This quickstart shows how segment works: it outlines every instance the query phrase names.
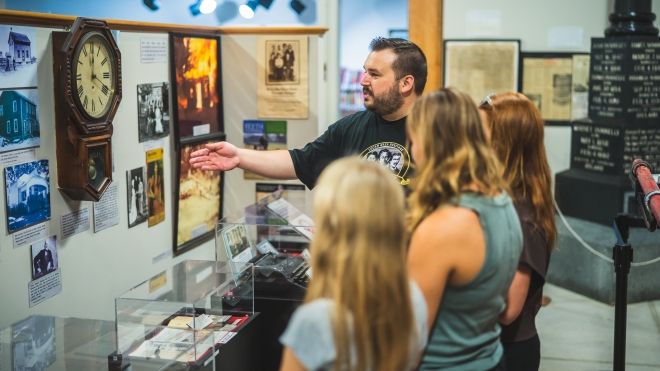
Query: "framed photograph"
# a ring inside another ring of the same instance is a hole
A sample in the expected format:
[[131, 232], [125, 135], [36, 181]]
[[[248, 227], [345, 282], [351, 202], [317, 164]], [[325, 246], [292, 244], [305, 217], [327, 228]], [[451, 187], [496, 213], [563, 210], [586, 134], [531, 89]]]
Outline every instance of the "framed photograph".
[[37, 87], [38, 83], [37, 75], [38, 59], [37, 61], [38, 48], [36, 35], [38, 28], [13, 25], [0, 25], [0, 60], [0, 89], [6, 88], [27, 87]]
[[206, 241], [213, 239], [216, 225], [222, 214], [222, 196], [223, 172], [204, 171], [192, 168], [189, 163], [191, 153], [202, 148], [205, 144], [226, 139], [223, 133], [216, 133], [197, 137], [185, 138], [181, 140], [177, 162], [177, 178], [175, 194], [173, 251], [174, 255], [178, 255], [195, 247]]
[[177, 140], [188, 137], [224, 131], [223, 120], [223, 105], [221, 75], [220, 38], [216, 35], [203, 35], [170, 33], [171, 77], [172, 94], [174, 125], [174, 132]]
[[0, 89], [0, 153], [15, 150], [26, 148], [37, 147], [40, 145], [40, 128], [38, 118], [38, 90], [35, 88], [31, 89]]
[[[574, 116], [586, 115], [587, 107], [579, 107], [583, 104], [588, 104], [588, 58], [586, 62], [586, 76], [584, 76], [585, 68], [585, 59], [576, 59], [576, 67], [580, 76], [575, 82], [575, 88], [573, 83], [574, 63], [574, 57], [577, 53], [561, 52], [543, 53], [527, 52], [522, 54], [522, 92], [532, 100], [540, 111], [543, 118], [548, 125], [569, 125]], [[573, 94], [574, 90], [577, 94], [575, 102], [575, 114], [573, 110]]]
[[8, 232], [12, 233], [50, 219], [51, 215], [49, 175], [49, 165], [48, 160], [40, 160], [6, 167], [4, 171], [6, 190], [6, 209]]
[[165, 82], [161, 83], [150, 83], [137, 85], [138, 111], [138, 131], [140, 143], [150, 140], [161, 138], [169, 135], [170, 127], [169, 100], [169, 84]]
[[126, 171], [127, 185], [127, 193], [128, 227], [131, 228], [146, 221], [149, 214], [146, 199], [147, 201], [146, 189], [145, 185], [146, 173], [145, 167], [140, 167]]
[[32, 279], [34, 280], [39, 278], [58, 269], [59, 266], [59, 262], [57, 250], [57, 237], [54, 235], [46, 239], [31, 244], [31, 261]]
[[226, 255], [232, 266], [236, 270], [240, 270], [240, 266], [247, 262], [254, 257], [255, 253], [251, 241], [248, 237], [248, 233], [245, 225], [241, 224], [225, 227], [220, 233], [225, 250]]
[[486, 96], [490, 94], [511, 91], [520, 91], [520, 39], [506, 39], [469, 40], [444, 40], [444, 46], [443, 81], [445, 86], [455, 87], [468, 94], [478, 103]]
[[163, 174], [163, 148], [155, 148], [146, 152], [147, 174], [147, 190], [148, 212], [148, 226], [151, 227], [160, 223], [165, 219], [165, 206]]

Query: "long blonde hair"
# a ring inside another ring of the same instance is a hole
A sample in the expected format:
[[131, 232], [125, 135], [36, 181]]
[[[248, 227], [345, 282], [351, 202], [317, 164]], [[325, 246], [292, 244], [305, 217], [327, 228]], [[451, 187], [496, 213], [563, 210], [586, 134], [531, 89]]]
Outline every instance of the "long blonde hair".
[[551, 247], [556, 239], [557, 230], [555, 225], [554, 206], [551, 185], [551, 174], [544, 145], [544, 122], [538, 109], [526, 96], [520, 93], [510, 92], [491, 96], [482, 103], [479, 108], [486, 114], [486, 124], [490, 128], [492, 145], [504, 166], [504, 178], [511, 189], [513, 199], [517, 202], [525, 202], [530, 201], [533, 207], [534, 217], [533, 224], [543, 232]]
[[[415, 330], [406, 263], [403, 191], [389, 171], [380, 165], [355, 157], [350, 157], [335, 161], [323, 171], [315, 190], [314, 206], [315, 214], [315, 235], [311, 247], [313, 278], [308, 288], [306, 302], [321, 298], [330, 298], [335, 305], [332, 321], [337, 357], [334, 364], [335, 370], [364, 370], [399, 371], [410, 367], [409, 358]], [[351, 359], [353, 345], [355, 354], [356, 359]]]
[[485, 136], [477, 108], [471, 97], [453, 88], [443, 88], [420, 98], [415, 102], [407, 120], [408, 137], [418, 139], [412, 145], [417, 146], [423, 158], [423, 164], [417, 167], [415, 179], [411, 183], [413, 191], [409, 198], [408, 226], [413, 231], [427, 215], [444, 204], [456, 202], [461, 193], [470, 190], [492, 196], [508, 188], [501, 176], [501, 167]]

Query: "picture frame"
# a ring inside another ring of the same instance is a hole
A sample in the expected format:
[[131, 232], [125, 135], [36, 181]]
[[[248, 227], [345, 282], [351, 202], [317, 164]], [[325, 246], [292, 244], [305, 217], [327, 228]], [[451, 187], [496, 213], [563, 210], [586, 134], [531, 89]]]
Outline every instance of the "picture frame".
[[443, 46], [443, 79], [445, 87], [452, 86], [468, 94], [478, 103], [486, 96], [493, 93], [499, 93], [509, 91], [520, 91], [521, 86], [520, 81], [521, 66], [520, 61], [520, 39], [446, 39]]
[[184, 138], [220, 132], [224, 132], [222, 83], [221, 72], [221, 47], [219, 35], [210, 34], [196, 34], [170, 33], [169, 37], [171, 74], [170, 81], [172, 100], [172, 125], [177, 144]]
[[[589, 66], [588, 53], [564, 52], [525, 52], [521, 54], [522, 76], [522, 85], [521, 92], [534, 102], [541, 113], [546, 125], [553, 126], [569, 126], [572, 120], [586, 117], [588, 113], [588, 92]], [[586, 62], [583, 58], [578, 61], [577, 57], [583, 57], [587, 56]], [[573, 75], [577, 77], [573, 81]]]
[[[237, 224], [226, 226], [220, 232], [227, 260], [235, 273], [242, 270], [242, 267], [250, 261], [255, 255], [255, 248], [252, 241], [249, 236], [246, 226], [243, 224]], [[216, 252], [216, 256], [218, 256], [218, 252]]]
[[51, 219], [50, 188], [49, 160], [38, 160], [30, 162], [5, 167], [4, 172], [5, 182], [7, 230], [9, 234], [24, 229]]
[[225, 139], [224, 133], [215, 133], [194, 137], [183, 138], [177, 151], [174, 206], [173, 251], [175, 257], [213, 238], [215, 234], [216, 224], [222, 217], [224, 173], [207, 171], [192, 168], [189, 163], [190, 153], [203, 147], [204, 144], [220, 141]]

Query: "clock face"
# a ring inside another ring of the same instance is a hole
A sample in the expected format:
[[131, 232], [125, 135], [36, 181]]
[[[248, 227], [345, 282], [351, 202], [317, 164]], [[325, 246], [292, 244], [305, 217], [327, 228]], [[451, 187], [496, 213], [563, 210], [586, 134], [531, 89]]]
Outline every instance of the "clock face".
[[75, 90], [74, 95], [80, 108], [89, 116], [93, 118], [99, 118], [106, 114], [112, 102], [112, 99], [115, 93], [115, 61], [108, 45], [101, 35], [94, 33], [90, 33], [89, 36], [83, 37], [79, 46], [75, 51], [72, 58], [74, 85]]

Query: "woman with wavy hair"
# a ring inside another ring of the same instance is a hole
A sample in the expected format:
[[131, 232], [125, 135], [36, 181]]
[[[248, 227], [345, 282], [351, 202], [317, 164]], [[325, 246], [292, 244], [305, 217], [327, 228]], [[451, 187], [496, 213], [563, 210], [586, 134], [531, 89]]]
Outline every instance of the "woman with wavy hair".
[[280, 370], [348, 370], [397, 371], [414, 369], [426, 341], [426, 303], [418, 287], [409, 279], [406, 260], [403, 190], [388, 170], [377, 163], [353, 157], [336, 160], [322, 173], [314, 195], [315, 233], [311, 246], [313, 277], [308, 288], [304, 304], [296, 310], [285, 332], [280, 339], [285, 348]]
[[523, 231], [523, 249], [518, 267], [508, 294], [508, 305], [500, 320], [503, 325], [501, 339], [503, 343], [508, 370], [538, 370], [540, 363], [540, 343], [535, 324], [535, 317], [541, 306], [543, 287], [553, 245], [557, 234], [551, 185], [551, 175], [544, 146], [544, 122], [538, 109], [524, 94], [510, 92], [489, 96], [479, 106], [486, 132], [490, 135], [492, 146], [504, 166], [504, 178], [510, 189]]
[[428, 345], [422, 357], [421, 370], [441, 369], [456, 370], [499, 370], [503, 368], [502, 348], [500, 337], [499, 315], [505, 308], [507, 292], [516, 269], [522, 246], [520, 224], [501, 173], [501, 167], [485, 136], [477, 108], [470, 96], [451, 88], [445, 88], [416, 100], [408, 119], [407, 128], [412, 154], [416, 164], [416, 176], [412, 184], [413, 191], [410, 196], [408, 221], [412, 231], [409, 249], [409, 270], [424, 294], [428, 307], [428, 320], [431, 324]]

